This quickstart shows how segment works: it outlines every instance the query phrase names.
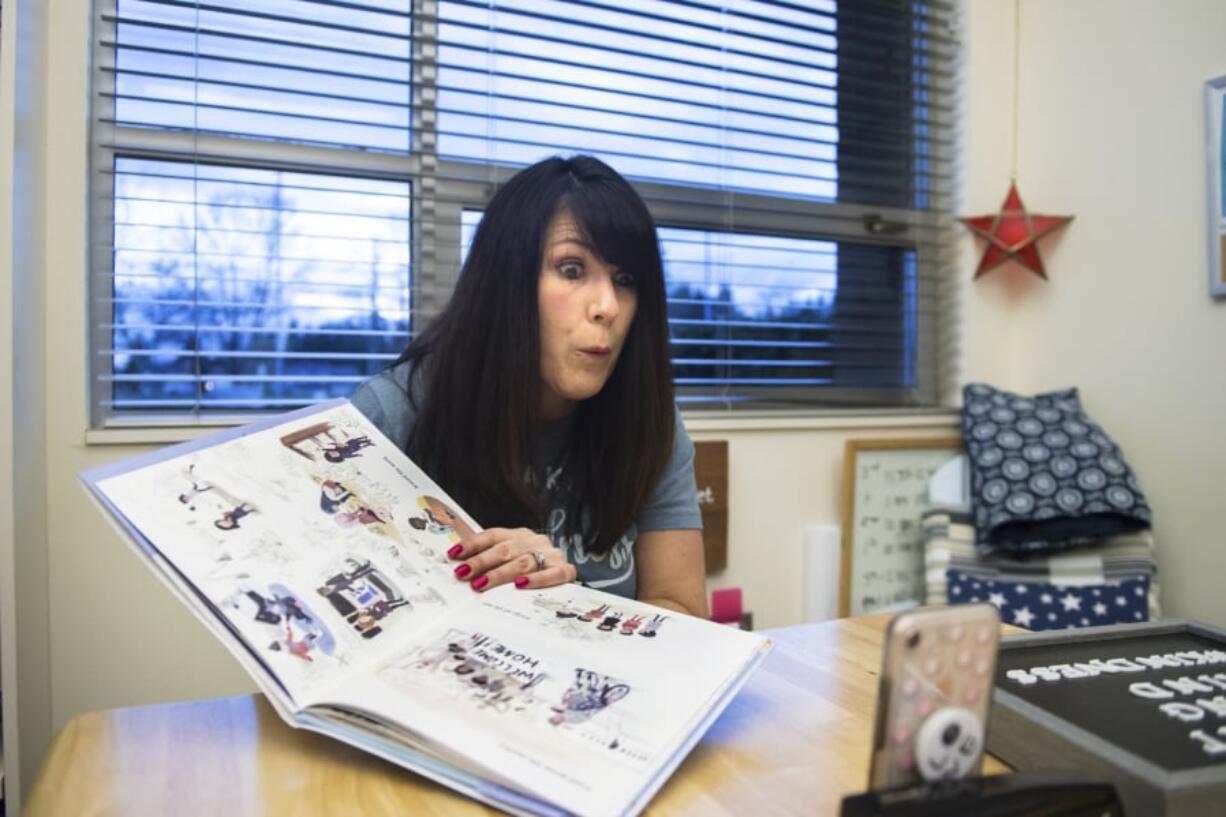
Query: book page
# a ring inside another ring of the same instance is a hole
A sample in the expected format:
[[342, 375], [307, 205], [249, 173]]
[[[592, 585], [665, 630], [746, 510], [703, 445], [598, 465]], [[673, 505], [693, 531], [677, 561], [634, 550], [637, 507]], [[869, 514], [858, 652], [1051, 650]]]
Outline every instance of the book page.
[[97, 489], [229, 623], [296, 701], [309, 700], [322, 681], [367, 658], [394, 649], [393, 643], [474, 594], [454, 577], [446, 550], [476, 526], [354, 407], [345, 404], [213, 445], [208, 445], [97, 481]]
[[531, 592], [503, 586], [479, 597], [413, 637], [411, 647], [367, 672], [356, 673], [328, 695], [330, 704], [376, 714], [450, 750], [465, 757], [491, 777], [580, 814], [620, 813], [668, 762], [727, 685], [739, 677], [767, 641], [761, 637], [573, 584]]

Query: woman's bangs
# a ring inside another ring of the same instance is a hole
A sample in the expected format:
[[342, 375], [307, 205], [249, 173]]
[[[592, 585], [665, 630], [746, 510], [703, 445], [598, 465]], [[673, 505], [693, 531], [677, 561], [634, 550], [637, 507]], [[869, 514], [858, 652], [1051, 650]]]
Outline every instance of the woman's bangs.
[[600, 258], [621, 270], [632, 272], [642, 285], [642, 276], [652, 275], [657, 269], [652, 260], [657, 251], [655, 245], [657, 240], [653, 225], [643, 210], [618, 192], [596, 185], [585, 185], [570, 192], [560, 205], [569, 209], [579, 229]]

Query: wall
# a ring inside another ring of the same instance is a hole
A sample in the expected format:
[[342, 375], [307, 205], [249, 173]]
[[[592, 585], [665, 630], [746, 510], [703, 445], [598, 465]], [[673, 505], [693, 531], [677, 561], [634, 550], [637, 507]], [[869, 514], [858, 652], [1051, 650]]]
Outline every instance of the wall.
[[753, 611], [755, 627], [766, 628], [792, 625], [804, 621], [804, 530], [809, 525], [839, 524], [842, 507], [842, 472], [845, 441], [849, 438], [956, 436], [956, 418], [951, 414], [904, 417], [753, 420], [687, 418], [687, 426], [695, 440], [729, 440], [729, 544], [727, 569], [709, 580], [710, 587], [741, 586], [744, 606]]
[[46, 62], [49, 33], [46, 9], [36, 0], [9, 0], [3, 4], [3, 38], [0, 71], [0, 265], [0, 405], [0, 640], [5, 652], [0, 674], [4, 693], [3, 722], [6, 810], [17, 814], [23, 787], [30, 783], [50, 737], [51, 713], [48, 602], [49, 567], [46, 543], [45, 359], [42, 335], [44, 308], [43, 286], [44, 248]]
[[[1209, 572], [1196, 570], [1210, 556], [1215, 463], [1225, 460], [1221, 435], [1209, 435], [1210, 414], [1222, 414], [1221, 388], [1196, 373], [1211, 370], [1211, 350], [1223, 348], [1223, 305], [1210, 305], [1204, 290], [1198, 83], [1226, 68], [1215, 64], [1225, 32], [1215, 0], [1172, 2], [1161, 15], [1139, 0], [1024, 0], [1022, 193], [1035, 208], [1079, 213], [1067, 234], [1043, 245], [1053, 278], [1048, 285], [1005, 269], [970, 284], [978, 248], [964, 240], [961, 277], [948, 294], [962, 306], [955, 340], [964, 377], [1025, 389], [1077, 383], [1083, 387], [1089, 408], [1126, 447], [1155, 503], [1164, 547], [1162, 567], [1172, 611], [1226, 623], [1226, 610]], [[49, 0], [50, 28], [57, 32], [48, 78], [45, 287], [56, 296], [47, 306], [46, 431], [52, 721], [57, 728], [85, 710], [172, 699], [222, 695], [251, 688], [233, 662], [103, 525], [76, 482], [77, 471], [143, 450], [133, 445], [86, 445], [85, 276], [86, 171], [89, 7], [87, 0]], [[752, 428], [722, 421], [693, 420], [696, 439], [730, 439], [732, 504], [730, 565], [714, 584], [740, 584], [761, 626], [794, 624], [801, 615], [798, 556], [805, 526], [838, 521], [842, 443], [849, 436], [947, 434], [952, 423], [947, 416], [902, 421], [798, 422]], [[967, 162], [963, 213], [998, 208], [1007, 184], [1012, 19], [1008, 2], [972, 0], [968, 14]], [[1160, 423], [1178, 412], [1178, 429]], [[1134, 386], [1136, 372], [1148, 375], [1142, 389]], [[1130, 172], [1129, 191], [1114, 185]]]
[[[10, 1], [7, 8], [0, 4], [0, 248], [11, 247], [13, 238], [13, 191], [14, 91], [15, 5]], [[0, 647], [15, 645], [17, 637], [16, 624], [15, 584], [11, 572], [4, 568], [15, 563], [14, 543], [15, 539], [14, 504], [10, 479], [4, 479], [0, 486], [0, 635]], [[13, 475], [13, 369], [10, 356], [0, 355], [0, 475]], [[0, 249], [0, 338], [12, 343], [13, 253]], [[0, 758], [7, 741], [11, 753], [17, 744], [18, 729], [14, 726], [5, 731], [3, 723], [16, 717], [15, 696], [8, 696], [14, 700], [0, 708]], [[0, 690], [17, 688], [16, 663], [9, 657], [17, 652], [11, 647], [0, 654]], [[13, 774], [14, 765], [7, 764], [6, 772]]]
[[[1051, 279], [1046, 284], [1028, 273], [987, 276], [978, 284], [969, 335], [998, 334], [979, 308], [1007, 297], [1011, 318], [1001, 359], [1011, 376], [996, 380], [1027, 392], [1078, 385], [1087, 410], [1122, 446], [1152, 504], [1167, 614], [1226, 624], [1226, 595], [1213, 568], [1226, 545], [1221, 512], [1226, 495], [1226, 434], [1218, 425], [1226, 414], [1226, 302], [1207, 295], [1203, 81], [1226, 73], [1226, 5], [1218, 0], [1021, 0], [1019, 183], [1025, 203], [1039, 212], [1077, 215], [1065, 233], [1042, 244]], [[1008, 184], [1007, 101], [1011, 99], [1011, 3], [972, 2], [972, 107], [967, 136], [974, 154], [993, 142], [1000, 151], [971, 167], [967, 212], [983, 213], [998, 207]], [[970, 378], [992, 374], [976, 363], [967, 369]]]

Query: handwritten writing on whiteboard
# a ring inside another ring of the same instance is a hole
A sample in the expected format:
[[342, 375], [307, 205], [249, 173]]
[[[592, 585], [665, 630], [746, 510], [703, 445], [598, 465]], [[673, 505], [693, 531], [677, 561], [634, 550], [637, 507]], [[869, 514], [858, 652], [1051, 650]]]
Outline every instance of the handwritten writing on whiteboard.
[[957, 448], [865, 448], [856, 452], [851, 536], [850, 615], [856, 615], [924, 602], [924, 545], [920, 522], [922, 514], [929, 508], [928, 485], [933, 473], [959, 453]]

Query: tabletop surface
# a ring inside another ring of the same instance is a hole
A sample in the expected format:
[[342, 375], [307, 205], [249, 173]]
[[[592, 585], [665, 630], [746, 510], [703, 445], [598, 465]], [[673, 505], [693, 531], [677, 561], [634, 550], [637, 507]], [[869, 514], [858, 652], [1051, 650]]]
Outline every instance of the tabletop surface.
[[[225, 815], [485, 815], [499, 812], [342, 743], [285, 725], [260, 694], [218, 699], [136, 707], [84, 714], [67, 724], [51, 745], [26, 804], [28, 817], [101, 817], [105, 815]], [[702, 815], [837, 814], [842, 796], [865, 789], [883, 636], [888, 614], [770, 630], [776, 647], [647, 808], [647, 815]], [[986, 759], [985, 773], [1006, 770], [996, 759]]]

